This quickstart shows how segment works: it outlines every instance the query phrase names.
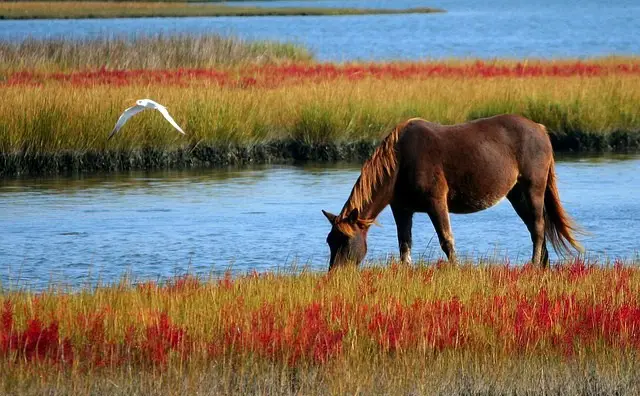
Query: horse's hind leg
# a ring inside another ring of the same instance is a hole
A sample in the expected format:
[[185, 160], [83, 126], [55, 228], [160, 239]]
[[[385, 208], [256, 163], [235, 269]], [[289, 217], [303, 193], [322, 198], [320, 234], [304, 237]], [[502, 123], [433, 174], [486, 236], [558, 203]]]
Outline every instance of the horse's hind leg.
[[401, 262], [403, 263], [410, 264], [412, 260], [411, 261], [412, 233], [412, 224], [413, 212], [402, 209], [392, 205], [391, 208], [396, 223]]
[[427, 212], [430, 218], [438, 236], [441, 248], [447, 256], [450, 263], [455, 263], [456, 259], [455, 247], [453, 235], [451, 230], [448, 209], [446, 201], [437, 201], [432, 203], [431, 208]]
[[530, 233], [533, 244], [532, 263], [544, 267], [549, 266], [549, 258], [544, 230], [544, 190], [545, 186], [540, 187], [530, 183], [526, 183], [519, 181], [507, 195], [507, 199], [510, 201], [516, 212], [526, 225]]

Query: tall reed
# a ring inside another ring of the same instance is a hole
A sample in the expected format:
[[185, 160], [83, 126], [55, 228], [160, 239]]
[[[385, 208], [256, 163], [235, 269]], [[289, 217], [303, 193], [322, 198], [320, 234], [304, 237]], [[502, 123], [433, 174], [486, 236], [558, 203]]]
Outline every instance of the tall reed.
[[[216, 145], [237, 144], [247, 146], [285, 140], [292, 140], [316, 144], [327, 144], [379, 140], [395, 124], [407, 118], [417, 116], [436, 122], [448, 124], [504, 112], [519, 113], [545, 125], [555, 136], [574, 135], [610, 137], [618, 131], [640, 131], [640, 119], [637, 110], [640, 100], [640, 76], [613, 75], [604, 77], [466, 78], [433, 78], [416, 80], [367, 78], [355, 81], [344, 79], [261, 88], [239, 85], [221, 86], [215, 81], [181, 85], [148, 84], [76, 86], [66, 82], [2, 87], [3, 100], [0, 105], [0, 151], [4, 153], [21, 152], [57, 152], [63, 150], [130, 150], [148, 147], [169, 150], [201, 144]], [[123, 110], [141, 97], [150, 97], [166, 105], [188, 135], [176, 135], [158, 113], [146, 112], [132, 118], [116, 139], [106, 142], [106, 136]], [[591, 149], [606, 149], [609, 141], [605, 140]]]
[[138, 35], [131, 37], [105, 37], [88, 39], [68, 40], [63, 38], [43, 39], [27, 39], [20, 41], [0, 41], [0, 73], [5, 74], [13, 71], [36, 70], [52, 72], [92, 69], [140, 70], [139, 69], [153, 70], [186, 68], [211, 68], [255, 64], [310, 61], [313, 57], [311, 53], [300, 45], [270, 41], [248, 41], [243, 39], [212, 34], [202, 35]]

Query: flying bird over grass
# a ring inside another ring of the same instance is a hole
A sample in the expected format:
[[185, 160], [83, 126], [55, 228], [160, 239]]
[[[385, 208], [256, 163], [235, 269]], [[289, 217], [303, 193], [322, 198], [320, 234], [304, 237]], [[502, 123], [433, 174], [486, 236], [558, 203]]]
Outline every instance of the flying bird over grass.
[[136, 105], [125, 110], [120, 116], [114, 128], [109, 135], [108, 140], [112, 138], [132, 116], [147, 109], [153, 109], [158, 110], [171, 125], [179, 132], [184, 135], [185, 133], [175, 121], [164, 106], [150, 99], [141, 99], [136, 101]]

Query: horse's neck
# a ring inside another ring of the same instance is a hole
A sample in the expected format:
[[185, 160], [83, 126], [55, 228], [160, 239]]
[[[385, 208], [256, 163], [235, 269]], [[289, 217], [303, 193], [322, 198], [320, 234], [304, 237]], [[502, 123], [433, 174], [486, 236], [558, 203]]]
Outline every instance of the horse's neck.
[[361, 212], [361, 218], [375, 220], [385, 207], [390, 204], [393, 192], [393, 186], [391, 180], [396, 178], [393, 175], [385, 177], [385, 183], [378, 186], [372, 194], [372, 200], [365, 206]]
[[370, 190], [370, 194], [361, 203], [357, 202], [358, 193], [362, 193], [362, 187], [357, 185], [362, 181], [359, 179], [353, 189], [351, 195], [345, 204], [342, 213], [346, 216], [354, 209], [359, 209], [359, 218], [366, 220], [375, 220], [383, 209], [390, 204], [393, 193], [393, 187], [396, 177], [396, 171], [393, 174], [384, 176], [380, 183], [378, 183]]
[[393, 187], [397, 173], [397, 160], [395, 149], [399, 134], [400, 129], [397, 127], [394, 131], [387, 136], [365, 163], [362, 169], [361, 174], [353, 188], [350, 196], [342, 210], [341, 217], [348, 216], [354, 209], [358, 209], [360, 219], [365, 220], [374, 220], [383, 209], [390, 203], [393, 193]]

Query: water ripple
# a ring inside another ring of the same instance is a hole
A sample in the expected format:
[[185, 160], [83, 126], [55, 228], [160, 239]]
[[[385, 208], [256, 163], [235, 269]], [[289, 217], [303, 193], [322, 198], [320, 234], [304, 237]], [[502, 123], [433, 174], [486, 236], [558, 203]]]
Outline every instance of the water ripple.
[[[36, 190], [29, 179], [0, 183], [0, 281], [3, 285], [26, 284], [45, 287], [53, 280], [77, 285], [98, 273], [104, 282], [116, 281], [128, 271], [138, 279], [154, 279], [188, 271], [220, 274], [231, 269], [234, 273], [301, 266], [324, 271], [329, 258], [325, 240], [329, 227], [320, 209], [339, 211], [348, 196], [359, 172], [357, 167], [332, 168], [328, 173], [311, 168], [290, 166], [228, 171], [214, 170], [187, 172], [169, 176], [164, 173], [132, 172], [123, 175], [87, 178], [71, 178], [40, 181]], [[574, 160], [558, 161], [557, 170], [561, 197], [566, 209], [590, 234], [582, 239], [590, 254], [628, 257], [637, 256], [640, 233], [640, 202], [637, 198], [637, 188], [640, 184], [640, 155], [623, 161], [601, 161], [594, 167]], [[460, 255], [492, 257], [501, 260], [506, 256], [514, 262], [527, 261], [531, 247], [528, 232], [507, 201], [477, 214], [450, 216]], [[387, 208], [378, 219], [383, 227], [372, 227], [369, 236], [369, 258], [378, 259], [397, 254], [396, 226]], [[414, 221], [414, 257], [442, 258], [433, 227], [425, 214], [416, 214]], [[235, 180], [245, 180], [247, 174], [260, 176], [239, 189]], [[213, 196], [208, 188], [215, 179], [217, 195]], [[142, 178], [155, 180], [153, 185], [138, 183]]]

